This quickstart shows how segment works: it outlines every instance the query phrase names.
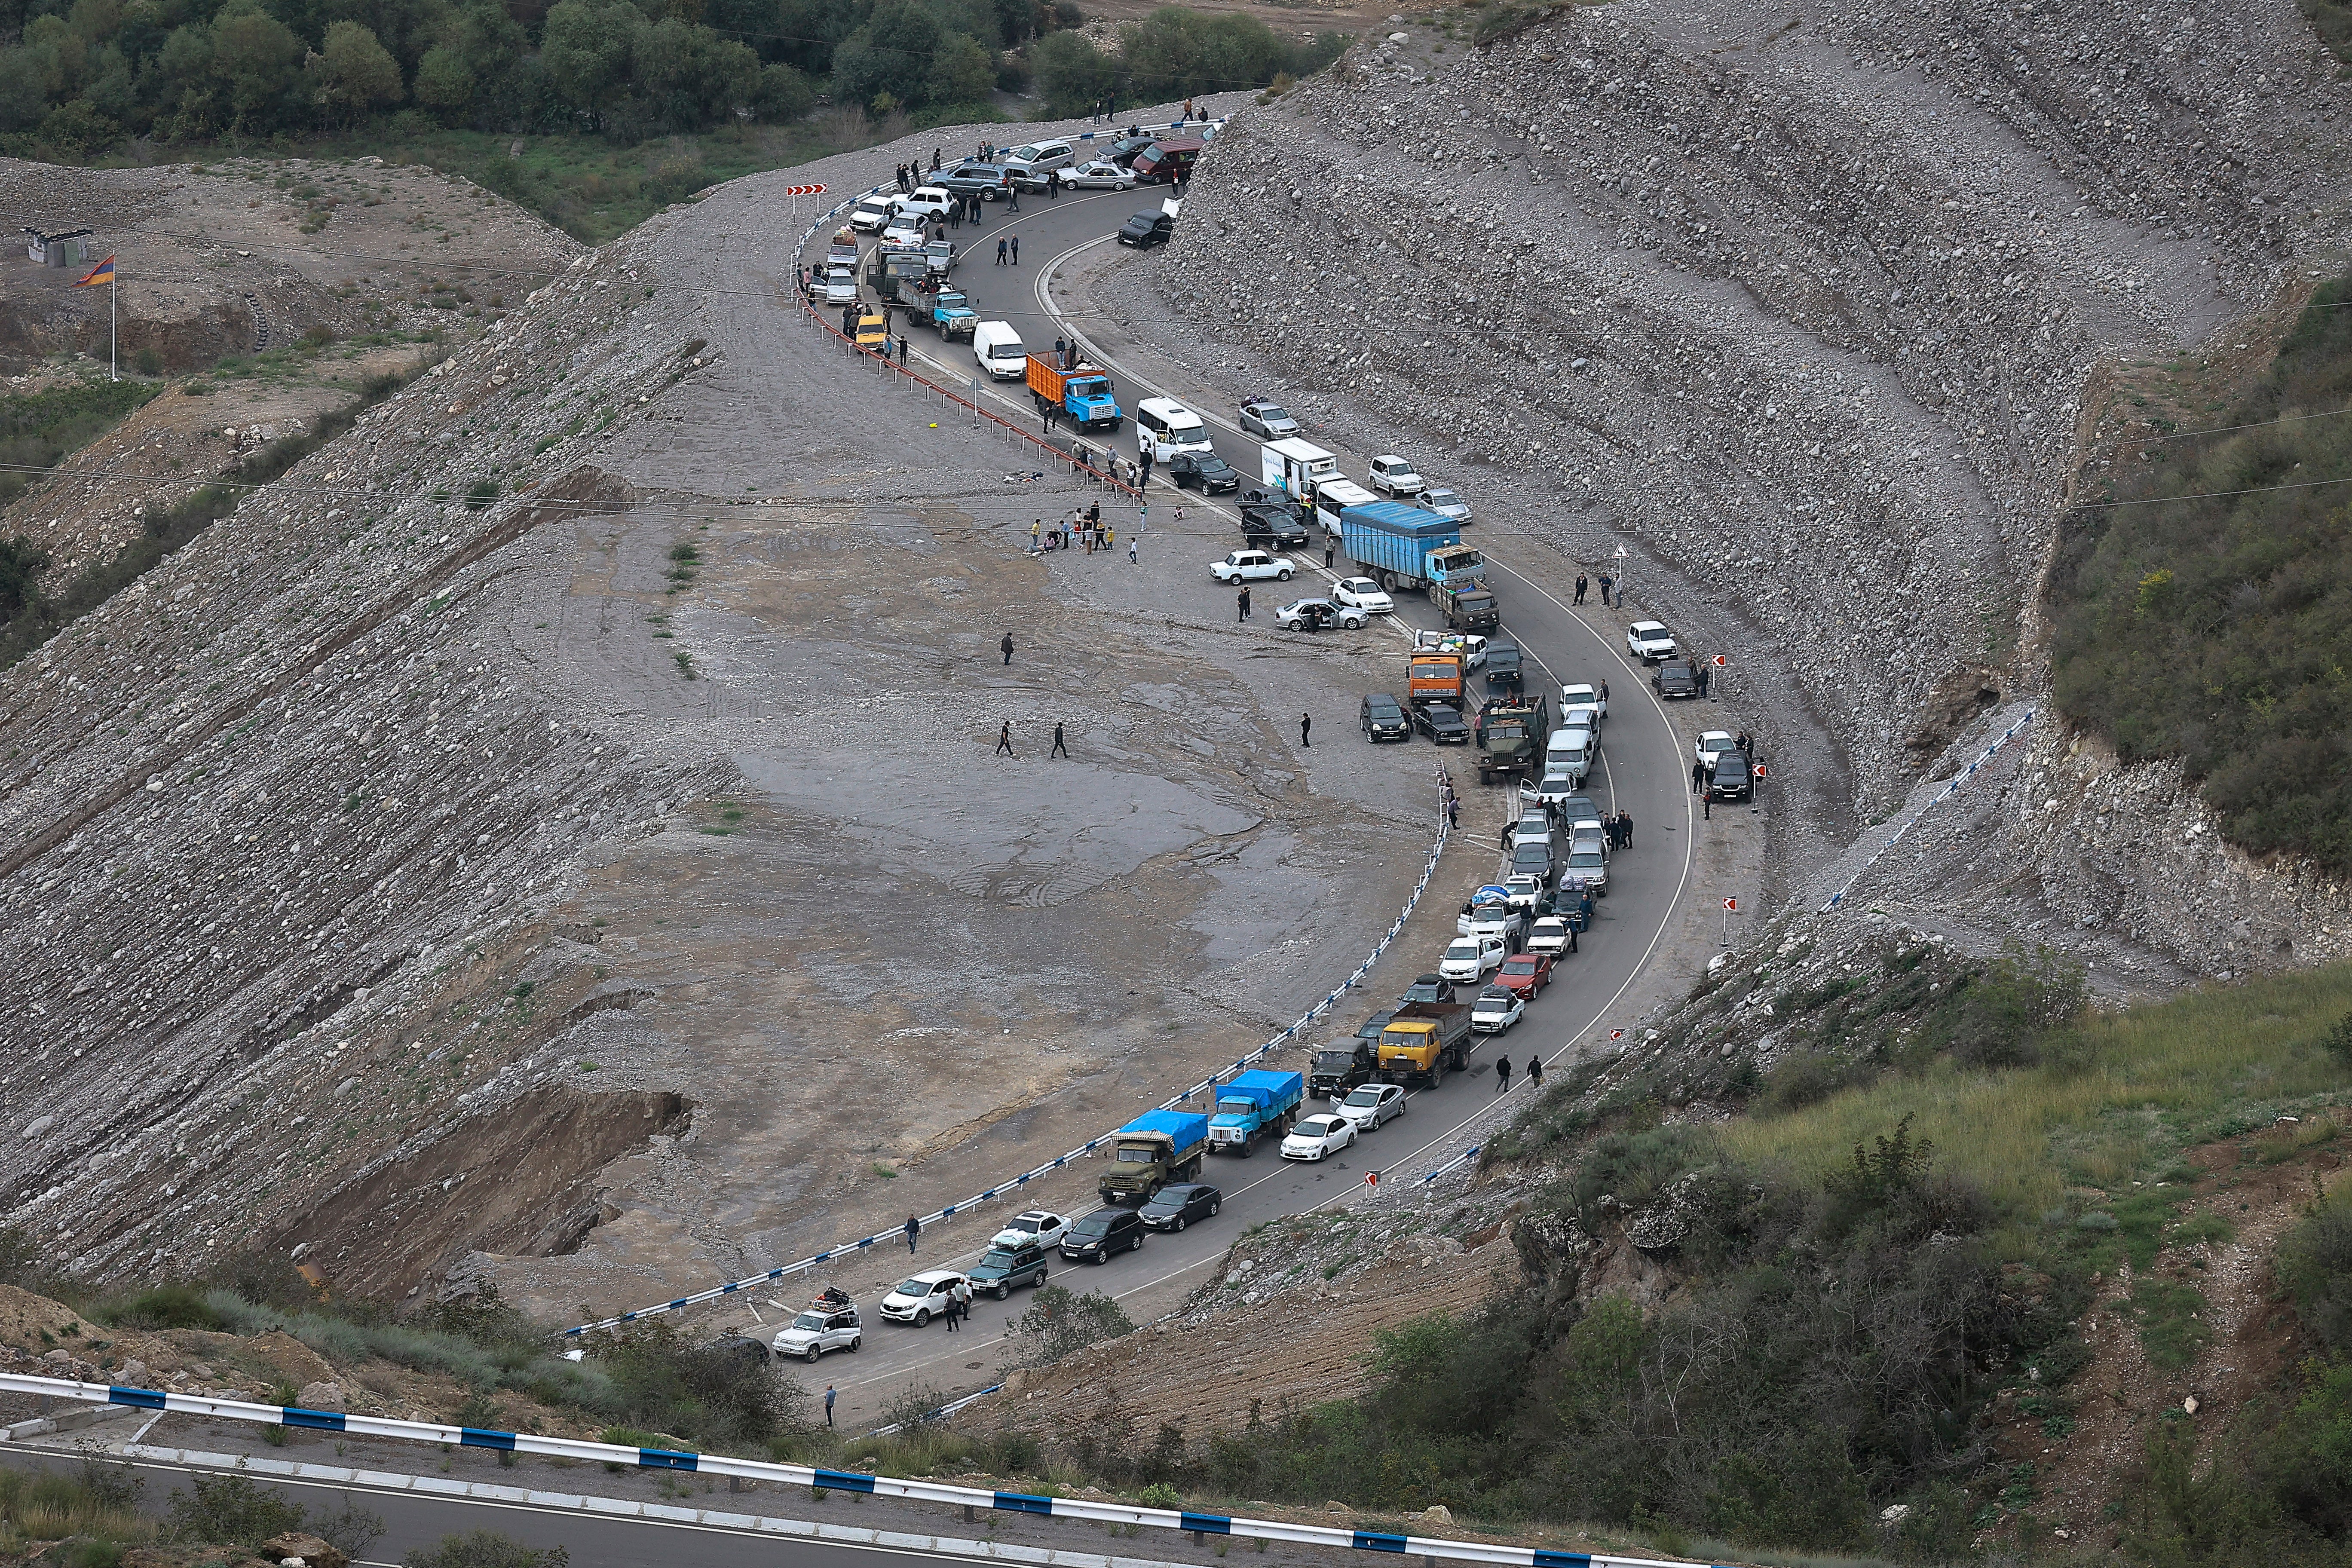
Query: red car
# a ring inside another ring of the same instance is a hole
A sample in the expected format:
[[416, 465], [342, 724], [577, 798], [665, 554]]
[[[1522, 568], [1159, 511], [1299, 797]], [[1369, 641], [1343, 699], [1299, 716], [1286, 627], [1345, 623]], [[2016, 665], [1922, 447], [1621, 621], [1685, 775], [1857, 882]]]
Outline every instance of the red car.
[[1550, 955], [1532, 952], [1523, 952], [1508, 957], [1492, 982], [1528, 999], [1533, 999], [1552, 978], [1554, 961]]

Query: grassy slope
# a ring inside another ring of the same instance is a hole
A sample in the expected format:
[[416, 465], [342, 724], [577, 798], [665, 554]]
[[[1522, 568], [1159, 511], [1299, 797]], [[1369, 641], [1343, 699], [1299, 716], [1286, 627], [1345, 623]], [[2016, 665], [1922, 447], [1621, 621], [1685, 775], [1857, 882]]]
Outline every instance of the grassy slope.
[[2344, 1096], [2352, 1072], [2322, 1046], [2331, 1026], [2352, 1011], [2352, 963], [2201, 990], [2168, 1002], [2093, 1017], [2080, 1026], [2090, 1063], [1973, 1072], [1941, 1061], [1917, 1076], [1889, 1077], [1781, 1117], [1731, 1121], [1719, 1133], [1726, 1151], [1745, 1161], [1815, 1172], [1841, 1163], [1853, 1147], [1912, 1114], [1914, 1132], [1935, 1141], [1938, 1168], [1970, 1176], [2001, 1205], [2009, 1230], [1997, 1245], [2023, 1253], [2032, 1249], [2024, 1231], [2063, 1203], [2069, 1188], [2120, 1189], [2165, 1169], [2183, 1148], [2269, 1122], [2282, 1111]]

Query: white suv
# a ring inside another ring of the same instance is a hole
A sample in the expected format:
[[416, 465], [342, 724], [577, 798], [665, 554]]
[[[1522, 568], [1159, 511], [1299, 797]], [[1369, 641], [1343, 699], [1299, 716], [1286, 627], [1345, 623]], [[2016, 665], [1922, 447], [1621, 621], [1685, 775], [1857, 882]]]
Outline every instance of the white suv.
[[824, 1352], [845, 1348], [854, 1352], [862, 1347], [862, 1330], [857, 1310], [854, 1306], [829, 1310], [814, 1308], [803, 1310], [789, 1326], [774, 1336], [772, 1348], [778, 1357], [794, 1356], [814, 1363]]
[[1627, 630], [1627, 648], [1632, 657], [1653, 663], [1673, 657], [1677, 651], [1675, 637], [1664, 624], [1654, 621], [1644, 621], [1633, 624]]
[[1419, 494], [1428, 487], [1407, 459], [1392, 453], [1375, 458], [1370, 464], [1369, 480], [1371, 489], [1394, 498], [1410, 498]]

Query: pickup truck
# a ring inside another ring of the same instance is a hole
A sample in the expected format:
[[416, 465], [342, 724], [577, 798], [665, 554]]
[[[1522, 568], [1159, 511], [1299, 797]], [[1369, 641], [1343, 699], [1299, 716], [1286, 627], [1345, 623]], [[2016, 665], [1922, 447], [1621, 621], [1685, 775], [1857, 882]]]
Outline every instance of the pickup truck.
[[1215, 1089], [1215, 1112], [1209, 1123], [1210, 1152], [1227, 1151], [1244, 1158], [1249, 1156], [1260, 1136], [1281, 1137], [1297, 1114], [1304, 1090], [1304, 1077], [1298, 1072], [1255, 1069], [1244, 1072]]
[[979, 319], [960, 290], [942, 289], [932, 299], [930, 321], [944, 341], [970, 341], [975, 333]]
[[1050, 358], [1031, 353], [1026, 360], [1026, 384], [1036, 395], [1062, 409], [1081, 427], [1117, 429], [1123, 419], [1109, 376], [1083, 362], [1068, 372], [1055, 365]]
[[1449, 627], [1459, 630], [1478, 631], [1496, 629], [1500, 623], [1499, 605], [1492, 594], [1475, 580], [1465, 584], [1433, 583], [1429, 591], [1431, 600], [1444, 616]]
[[1362, 1028], [1352, 1041], [1333, 1043], [1317, 1050], [1313, 1058], [1308, 1085], [1311, 1096], [1336, 1103], [1357, 1086], [1374, 1080], [1378, 1071], [1378, 1039], [1393, 1013], [1382, 1013], [1368, 1020], [1369, 1037]]
[[1380, 1047], [1380, 1073], [1384, 1081], [1437, 1087], [1447, 1069], [1465, 1070], [1476, 1040], [1471, 1027], [1471, 1007], [1458, 1004], [1416, 1004], [1401, 1010], [1384, 1029]]
[[1147, 1201], [1167, 1184], [1193, 1180], [1201, 1172], [1208, 1143], [1208, 1118], [1196, 1113], [1157, 1109], [1139, 1116], [1112, 1136], [1113, 1162], [1110, 1171], [1097, 1181], [1102, 1202]]
[[1465, 938], [1497, 938], [1515, 949], [1525, 931], [1527, 922], [1523, 913], [1505, 901], [1466, 903], [1457, 920], [1457, 935]]

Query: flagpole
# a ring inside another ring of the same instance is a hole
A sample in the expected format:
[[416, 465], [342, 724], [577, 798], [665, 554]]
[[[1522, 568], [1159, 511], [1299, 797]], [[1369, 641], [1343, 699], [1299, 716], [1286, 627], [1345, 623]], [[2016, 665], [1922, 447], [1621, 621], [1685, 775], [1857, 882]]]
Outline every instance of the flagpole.
[[110, 273], [109, 286], [110, 291], [110, 375], [111, 381], [119, 381], [119, 370], [117, 348], [116, 282]]

